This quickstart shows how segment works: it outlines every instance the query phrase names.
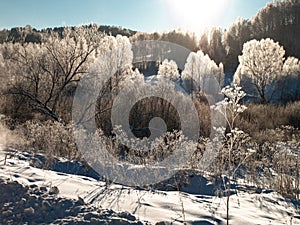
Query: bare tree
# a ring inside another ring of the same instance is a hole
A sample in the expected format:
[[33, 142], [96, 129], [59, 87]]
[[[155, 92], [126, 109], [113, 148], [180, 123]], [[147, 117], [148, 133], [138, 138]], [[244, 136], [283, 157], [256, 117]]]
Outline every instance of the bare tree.
[[0, 48], [0, 52], [3, 58], [3, 62], [5, 70], [10, 79], [10, 84], [7, 93], [24, 97], [29, 103], [31, 109], [44, 115], [50, 116], [54, 120], [59, 121], [61, 116], [58, 109], [62, 101], [63, 97], [70, 95], [69, 93], [79, 80], [82, 75], [87, 72], [89, 65], [97, 54], [97, 49], [100, 44], [100, 40], [102, 35], [98, 33], [96, 25], [89, 28], [80, 27], [73, 29], [66, 27], [62, 34], [62, 38], [56, 33], [52, 32], [43, 44], [39, 44], [27, 43], [29, 44], [8, 43], [2, 44]]

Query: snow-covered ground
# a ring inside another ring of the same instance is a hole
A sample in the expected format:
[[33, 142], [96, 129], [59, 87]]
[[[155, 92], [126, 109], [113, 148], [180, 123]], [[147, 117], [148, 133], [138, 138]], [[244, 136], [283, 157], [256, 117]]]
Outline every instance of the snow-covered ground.
[[[91, 177], [97, 177], [92, 171], [83, 169], [83, 165], [78, 162], [72, 162], [62, 159], [55, 159], [56, 166], [50, 166], [51, 170], [41, 168], [46, 162], [43, 155], [35, 155], [25, 152], [12, 151], [8, 154], [5, 150], [0, 150], [0, 189], [1, 193], [0, 204], [0, 224], [7, 223], [11, 219], [15, 224], [24, 223], [29, 220], [41, 223], [71, 224], [76, 222], [82, 224], [86, 223], [103, 224], [105, 220], [113, 224], [133, 224], [148, 223], [153, 224], [163, 221], [167, 224], [182, 224], [185, 220], [186, 224], [226, 224], [226, 197], [215, 197], [214, 192], [214, 187], [205, 176], [196, 176], [190, 177], [188, 186], [182, 188], [182, 192], [175, 191], [157, 190], [150, 191], [113, 184], [108, 185]], [[231, 196], [230, 211], [230, 224], [300, 224], [300, 217], [296, 208], [297, 204], [270, 190], [264, 190], [260, 193], [256, 193], [253, 189], [244, 187]], [[5, 164], [5, 155], [7, 155]]]

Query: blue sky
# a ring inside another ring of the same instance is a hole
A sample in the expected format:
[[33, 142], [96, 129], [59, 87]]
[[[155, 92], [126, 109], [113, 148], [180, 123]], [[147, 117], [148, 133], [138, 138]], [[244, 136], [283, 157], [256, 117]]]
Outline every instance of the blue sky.
[[38, 29], [49, 27], [57, 27], [67, 25], [76, 25], [92, 23], [97, 23], [103, 25], [113, 25], [140, 31], [145, 31], [149, 32], [156, 31], [162, 31], [180, 28], [186, 28], [197, 32], [206, 27], [211, 26], [219, 26], [225, 28], [230, 23], [235, 21], [238, 16], [245, 18], [251, 18], [262, 7], [271, 0], [84, 0], [25, 0], [1, 0], [0, 17], [0, 29], [29, 25]]

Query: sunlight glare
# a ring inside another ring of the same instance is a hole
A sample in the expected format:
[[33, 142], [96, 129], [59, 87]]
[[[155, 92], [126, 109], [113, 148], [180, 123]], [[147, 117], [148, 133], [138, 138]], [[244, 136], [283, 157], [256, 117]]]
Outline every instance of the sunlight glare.
[[227, 5], [229, 0], [166, 0], [172, 17], [176, 22], [180, 24], [181, 28], [188, 29], [194, 32], [198, 33], [205, 28], [214, 25], [215, 21], [222, 20], [222, 17], [227, 9], [228, 9]]

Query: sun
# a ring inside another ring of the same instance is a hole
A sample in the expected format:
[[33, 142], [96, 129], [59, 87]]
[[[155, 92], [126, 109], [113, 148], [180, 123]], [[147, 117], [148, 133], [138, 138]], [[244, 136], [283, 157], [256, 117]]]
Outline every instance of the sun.
[[174, 23], [179, 24], [180, 28], [188, 29], [198, 34], [202, 30], [207, 27], [212, 26], [218, 21], [222, 20], [224, 14], [228, 8], [228, 0], [167, 0], [167, 6], [171, 15], [172, 19]]

